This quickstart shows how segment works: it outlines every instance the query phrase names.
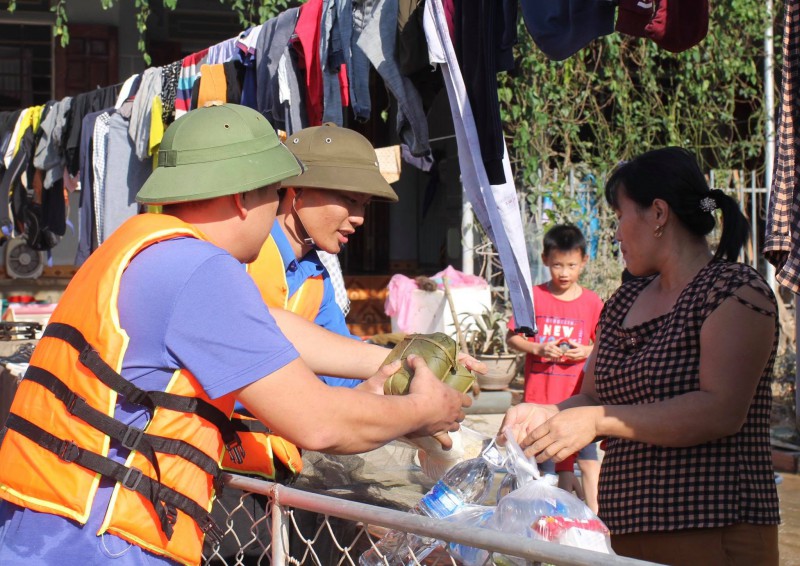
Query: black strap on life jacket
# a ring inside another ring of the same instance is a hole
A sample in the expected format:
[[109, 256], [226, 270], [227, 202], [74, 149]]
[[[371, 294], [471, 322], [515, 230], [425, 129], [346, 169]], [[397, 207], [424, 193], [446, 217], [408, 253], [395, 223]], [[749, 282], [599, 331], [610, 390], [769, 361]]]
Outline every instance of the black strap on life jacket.
[[167, 486], [150, 478], [137, 468], [126, 466], [102, 455], [79, 447], [72, 441], [58, 438], [18, 415], [11, 413], [6, 423], [7, 428], [15, 431], [58, 456], [62, 461], [74, 463], [119, 483], [128, 490], [135, 491], [151, 501], [159, 519], [163, 531], [168, 540], [172, 538], [178, 509], [193, 519], [214, 544], [221, 541], [223, 534], [206, 509], [190, 498]]
[[53, 322], [47, 325], [42, 337], [51, 337], [60, 339], [71, 345], [79, 354], [79, 361], [107, 386], [122, 395], [128, 402], [145, 407], [152, 412], [156, 406], [175, 411], [196, 414], [216, 427], [220, 432], [227, 451], [232, 461], [240, 464], [244, 458], [244, 451], [237, 433], [228, 416], [209, 403], [201, 399], [157, 391], [147, 391], [140, 389], [120, 375], [103, 360], [78, 329], [68, 324]]
[[238, 432], [260, 433], [267, 434], [271, 434], [273, 431], [259, 420], [248, 419], [244, 419], [235, 413], [234, 414], [231, 419], [234, 429]]
[[217, 481], [221, 471], [216, 461], [197, 448], [182, 440], [149, 434], [138, 428], [126, 425], [89, 405], [83, 398], [76, 394], [64, 383], [49, 371], [31, 365], [25, 373], [25, 379], [36, 383], [51, 391], [56, 398], [63, 402], [68, 412], [112, 438], [118, 441], [127, 449], [140, 451], [153, 466], [156, 472], [156, 478], [161, 479], [156, 452], [178, 456], [194, 464]]
[[[259, 420], [244, 418], [239, 413], [234, 413], [231, 419], [232, 424], [237, 432], [244, 433], [273, 434], [273, 431]], [[272, 481], [284, 485], [292, 485], [298, 477], [298, 473], [292, 470], [282, 461], [278, 458], [273, 457], [272, 461], [274, 472]], [[245, 470], [239, 469], [232, 469], [237, 474], [244, 475], [258, 479], [263, 479], [263, 476], [256, 474], [252, 474]]]

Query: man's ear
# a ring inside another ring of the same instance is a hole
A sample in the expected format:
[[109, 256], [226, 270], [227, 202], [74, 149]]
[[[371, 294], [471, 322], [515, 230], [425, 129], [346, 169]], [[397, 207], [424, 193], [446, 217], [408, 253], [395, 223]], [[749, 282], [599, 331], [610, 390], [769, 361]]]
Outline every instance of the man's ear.
[[279, 196], [281, 205], [288, 203], [290, 209], [298, 197], [301, 193], [302, 189], [289, 186], [291, 187], [283, 187], [280, 189]]
[[248, 211], [246, 200], [246, 193], [237, 193], [232, 195], [233, 203], [234, 208], [239, 217], [243, 219], [246, 218]]

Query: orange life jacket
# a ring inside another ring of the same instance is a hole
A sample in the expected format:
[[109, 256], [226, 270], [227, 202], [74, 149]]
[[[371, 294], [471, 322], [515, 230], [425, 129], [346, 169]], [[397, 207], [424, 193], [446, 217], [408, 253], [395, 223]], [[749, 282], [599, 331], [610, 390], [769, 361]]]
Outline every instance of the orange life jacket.
[[[122, 273], [134, 256], [150, 244], [177, 237], [205, 238], [196, 228], [168, 215], [141, 214], [127, 221], [87, 259], [68, 286], [30, 360], [30, 366], [15, 395], [0, 452], [0, 497], [31, 510], [59, 515], [85, 525], [102, 475], [117, 481], [98, 536], [106, 531], [155, 553], [185, 564], [199, 564], [204, 534], [217, 538], [222, 535], [209, 515], [222, 452], [226, 447], [238, 460], [242, 455], [238, 438], [229, 419], [235, 402], [231, 395], [211, 401], [188, 370], [176, 370], [165, 391], [143, 391], [119, 375], [129, 338], [119, 324], [118, 297]], [[120, 393], [129, 402], [148, 408], [151, 418], [144, 429], [132, 428], [113, 418]], [[107, 457], [112, 437], [131, 450], [124, 465]]]
[[[227, 456], [223, 457], [221, 466], [228, 471], [258, 475], [270, 480], [280, 479], [282, 465], [292, 478], [302, 471], [302, 458], [299, 450], [295, 445], [272, 433], [259, 421], [235, 412], [232, 419], [247, 455], [242, 463], [237, 463]], [[248, 271], [255, 281], [265, 303], [269, 306], [291, 311], [310, 321], [314, 321], [322, 304], [324, 289], [322, 276], [315, 276], [307, 279], [293, 295], [289, 297], [284, 263], [277, 245], [271, 235], [262, 247], [257, 259], [248, 266]]]
[[270, 236], [263, 245], [257, 259], [248, 265], [248, 270], [260, 291], [264, 302], [269, 306], [291, 311], [305, 319], [313, 322], [319, 312], [322, 302], [324, 293], [323, 276], [310, 276], [290, 298], [288, 293], [289, 289], [285, 271], [284, 263], [274, 239]]

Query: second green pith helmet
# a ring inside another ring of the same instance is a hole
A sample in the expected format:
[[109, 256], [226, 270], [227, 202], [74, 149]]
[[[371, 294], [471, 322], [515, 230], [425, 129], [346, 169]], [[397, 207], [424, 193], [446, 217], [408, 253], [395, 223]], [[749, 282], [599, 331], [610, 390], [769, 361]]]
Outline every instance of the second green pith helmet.
[[299, 175], [282, 181], [282, 187], [304, 187], [320, 189], [326, 189], [368, 194], [378, 198], [394, 202], [399, 201], [398, 196], [381, 174], [376, 153], [370, 142], [362, 135], [350, 129], [338, 127], [330, 122], [320, 126], [307, 128], [288, 136], [285, 143], [289, 150], [306, 166], [306, 171]]
[[158, 165], [137, 194], [137, 201], [144, 204], [168, 204], [202, 200], [245, 192], [269, 185], [297, 175], [302, 171], [301, 165], [280, 141], [270, 123], [256, 110], [236, 104], [225, 104], [192, 110], [171, 124], [164, 134], [158, 154]]

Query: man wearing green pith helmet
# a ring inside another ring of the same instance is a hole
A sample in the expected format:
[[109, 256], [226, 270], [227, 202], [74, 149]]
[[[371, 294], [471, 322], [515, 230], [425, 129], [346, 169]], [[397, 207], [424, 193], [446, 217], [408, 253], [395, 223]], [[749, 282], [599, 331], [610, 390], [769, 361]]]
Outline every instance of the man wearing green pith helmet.
[[[321, 326], [342, 335], [350, 335], [341, 308], [337, 305], [330, 275], [317, 252], [337, 255], [363, 223], [367, 207], [373, 199], [395, 202], [399, 199], [393, 189], [380, 173], [377, 155], [370, 142], [358, 132], [330, 124], [305, 129], [288, 136], [286, 146], [306, 167], [301, 174], [282, 181], [281, 198], [275, 222], [257, 260], [248, 267], [268, 306], [288, 309]], [[331, 385], [355, 387], [360, 381], [326, 377], [322, 380]]]
[[[399, 198], [380, 173], [376, 152], [369, 141], [356, 131], [329, 124], [304, 129], [288, 136], [286, 146], [304, 166], [303, 173], [282, 181], [277, 215], [269, 236], [255, 261], [247, 266], [267, 306], [288, 310], [320, 326], [343, 336], [352, 337], [337, 301], [332, 278], [318, 252], [337, 255], [364, 220], [366, 207], [373, 198], [395, 202]], [[206, 544], [205, 556], [219, 556], [228, 561], [241, 561], [245, 564], [257, 563], [264, 549], [259, 545], [242, 546], [240, 540], [268, 536], [267, 497], [247, 494], [227, 488], [217, 501], [212, 512], [219, 522], [226, 521], [231, 527], [218, 547]], [[292, 481], [302, 470], [302, 459], [296, 450], [265, 430], [256, 430], [241, 407], [237, 407], [233, 419], [248, 429], [241, 434], [251, 449], [240, 464], [225, 456], [221, 465], [227, 470], [283, 483]], [[342, 387], [371, 386], [370, 382], [324, 375], [319, 378], [329, 385]], [[242, 506], [248, 510], [247, 514], [233, 512]]]
[[408, 433], [432, 434], [457, 428], [469, 399], [441, 383], [418, 358], [411, 362], [416, 372], [409, 396], [385, 396], [323, 384], [314, 373], [362, 379], [373, 374], [389, 375], [394, 367], [379, 369], [387, 350], [332, 334], [287, 311], [269, 311], [244, 265], [256, 260], [276, 217], [280, 182], [301, 172], [296, 158], [279, 142], [270, 124], [256, 111], [234, 104], [193, 110], [169, 126], [159, 150], [159, 165], [136, 197], [143, 204], [162, 204], [164, 214], [141, 214], [125, 223], [84, 263], [65, 292], [49, 324], [50, 334], [40, 342], [10, 412], [9, 427], [0, 449], [0, 563], [101, 563], [113, 557], [118, 564], [200, 563], [203, 536], [218, 537], [222, 533], [207, 514], [222, 453], [241, 460], [241, 446], [227, 422], [236, 400], [276, 433], [303, 448], [338, 453], [353, 453], [371, 449]]

